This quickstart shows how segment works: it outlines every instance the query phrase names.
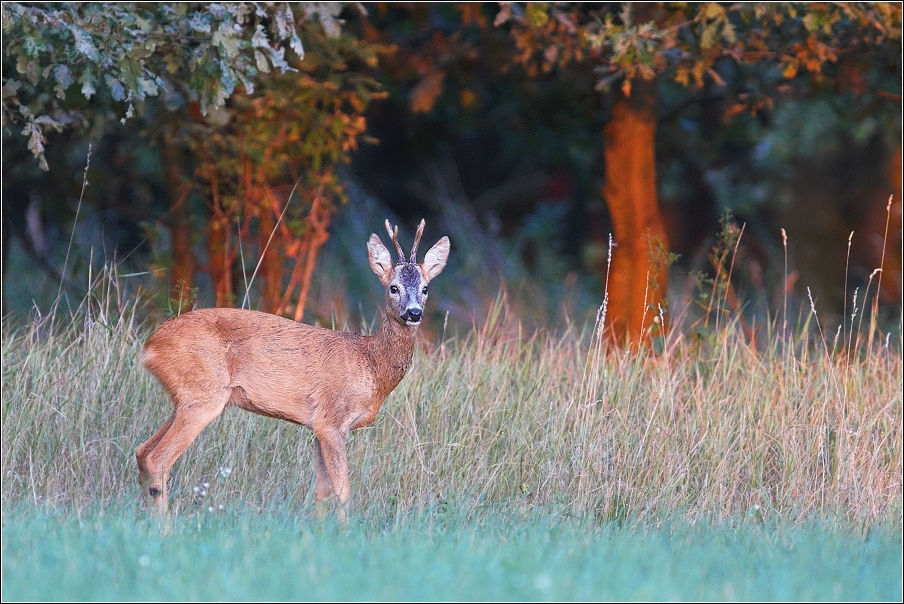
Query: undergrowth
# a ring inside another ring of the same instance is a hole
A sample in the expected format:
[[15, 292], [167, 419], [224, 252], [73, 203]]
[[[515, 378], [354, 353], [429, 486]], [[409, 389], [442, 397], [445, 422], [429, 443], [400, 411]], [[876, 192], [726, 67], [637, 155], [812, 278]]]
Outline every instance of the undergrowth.
[[[775, 321], [753, 346], [737, 321], [726, 321], [704, 337], [669, 333], [659, 353], [644, 348], [624, 350], [605, 343], [595, 325], [523, 332], [507, 314], [503, 296], [484, 322], [463, 336], [446, 337], [418, 348], [412, 369], [386, 402], [374, 426], [354, 432], [348, 445], [353, 508], [398, 517], [426, 510], [452, 508], [472, 515], [488, 509], [552, 509], [601, 522], [630, 520], [655, 523], [667, 518], [734, 520], [747, 518], [798, 521], [828, 517], [857, 522], [900, 522], [902, 511], [902, 347], [900, 329], [895, 339], [876, 337], [857, 347], [834, 349], [808, 329], [789, 336]], [[120, 294], [113, 274], [103, 274], [83, 303], [62, 321], [58, 312], [18, 325], [4, 318], [2, 345], [2, 509], [25, 503], [76, 512], [139, 501], [134, 451], [169, 415], [171, 404], [161, 387], [138, 364], [140, 348], [152, 329], [138, 320], [137, 300]], [[313, 460], [311, 431], [229, 408], [189, 448], [173, 469], [171, 503], [175, 514], [227, 514], [240, 505], [263, 510], [278, 502], [306, 514], [313, 509]]]

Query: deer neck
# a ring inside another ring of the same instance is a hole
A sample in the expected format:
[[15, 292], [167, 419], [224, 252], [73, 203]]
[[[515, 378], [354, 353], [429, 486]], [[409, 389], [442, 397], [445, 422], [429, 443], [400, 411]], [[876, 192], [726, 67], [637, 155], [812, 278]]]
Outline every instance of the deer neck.
[[389, 394], [400, 382], [410, 367], [413, 355], [416, 327], [407, 326], [391, 316], [387, 312], [383, 314], [380, 328], [377, 333], [367, 339], [368, 352], [374, 366], [378, 392], [381, 398]]

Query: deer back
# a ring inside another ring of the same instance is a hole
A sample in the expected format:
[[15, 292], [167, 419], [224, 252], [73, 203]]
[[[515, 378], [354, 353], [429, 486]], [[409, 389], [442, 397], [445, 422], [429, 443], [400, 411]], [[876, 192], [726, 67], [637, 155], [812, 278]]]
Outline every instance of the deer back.
[[[189, 404], [210, 389], [230, 390], [230, 403], [264, 415], [313, 426], [319, 406], [325, 401], [339, 401], [342, 407], [369, 403], [376, 393], [375, 370], [359, 335], [315, 327], [273, 315], [247, 310], [217, 308], [193, 311], [164, 324], [146, 343], [143, 353], [144, 366], [155, 375], [172, 397], [175, 404]], [[333, 409], [331, 415], [342, 412], [346, 409]]]

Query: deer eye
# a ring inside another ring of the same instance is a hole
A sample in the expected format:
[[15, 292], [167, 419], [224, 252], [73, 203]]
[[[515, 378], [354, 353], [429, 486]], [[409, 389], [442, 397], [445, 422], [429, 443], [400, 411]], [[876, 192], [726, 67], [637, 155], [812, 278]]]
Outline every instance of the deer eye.
[[424, 286], [422, 290], [422, 294], [425, 295], [427, 295], [428, 291], [428, 287], [426, 286]]
[[398, 286], [394, 285], [391, 285], [390, 288], [390, 293], [393, 294], [399, 294], [400, 291]]

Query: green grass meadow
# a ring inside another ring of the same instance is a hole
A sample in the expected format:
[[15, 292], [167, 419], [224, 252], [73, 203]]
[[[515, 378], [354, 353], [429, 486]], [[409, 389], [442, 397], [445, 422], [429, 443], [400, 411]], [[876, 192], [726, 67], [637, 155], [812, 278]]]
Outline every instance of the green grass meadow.
[[74, 515], [19, 509], [5, 517], [3, 533], [3, 600], [455, 600], [901, 600], [901, 533], [877, 528], [867, 533], [818, 523], [797, 526], [762, 524], [690, 524], [685, 521], [653, 527], [595, 523], [539, 511], [518, 514], [483, 511], [466, 518], [435, 510], [411, 515], [397, 522], [385, 517], [351, 517], [348, 527], [313, 523], [285, 510], [176, 518], [165, 528], [130, 509]]
[[387, 400], [374, 426], [354, 432], [348, 446], [353, 505], [347, 526], [314, 520], [312, 435], [304, 429], [230, 408], [198, 438], [173, 468], [170, 517], [155, 521], [139, 503], [134, 451], [169, 415], [170, 404], [159, 384], [138, 366], [139, 350], [152, 328], [141, 320], [138, 299], [118, 295], [115, 280], [99, 281], [79, 308], [18, 323], [4, 318], [2, 330], [2, 599], [7, 600], [772, 600], [892, 600], [902, 599], [902, 348], [900, 324], [889, 338], [873, 328], [842, 330], [840, 341], [826, 341], [812, 324], [795, 336], [781, 336], [776, 323], [754, 347], [731, 320], [699, 338], [673, 331], [656, 350], [617, 351], [604, 345], [593, 325], [526, 333], [499, 303], [481, 324], [461, 335], [422, 340], [409, 373]]

